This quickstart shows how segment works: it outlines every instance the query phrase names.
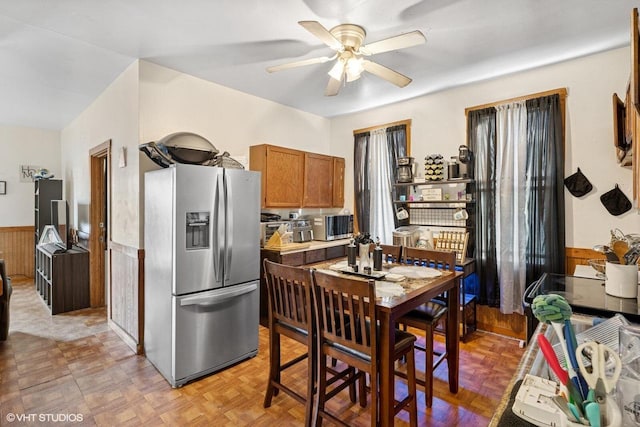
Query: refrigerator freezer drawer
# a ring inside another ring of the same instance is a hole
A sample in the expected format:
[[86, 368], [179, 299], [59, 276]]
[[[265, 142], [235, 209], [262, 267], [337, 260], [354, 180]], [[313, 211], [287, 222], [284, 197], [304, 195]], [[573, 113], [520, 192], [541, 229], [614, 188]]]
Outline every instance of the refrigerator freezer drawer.
[[173, 364], [172, 369], [174, 386], [179, 386], [191, 380], [210, 373], [257, 354], [258, 340], [259, 282], [255, 281], [239, 285], [173, 298], [174, 327], [173, 334]]

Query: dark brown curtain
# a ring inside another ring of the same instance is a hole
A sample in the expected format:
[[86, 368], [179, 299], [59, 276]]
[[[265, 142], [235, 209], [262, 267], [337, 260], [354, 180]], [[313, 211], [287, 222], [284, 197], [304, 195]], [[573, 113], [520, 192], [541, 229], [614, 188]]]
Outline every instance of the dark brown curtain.
[[367, 132], [354, 135], [354, 181], [355, 213], [357, 220], [358, 227], [360, 232], [369, 232], [370, 217], [369, 213], [370, 197], [370, 187], [368, 177], [369, 157], [368, 153], [370, 133]]
[[468, 112], [468, 145], [473, 157], [473, 167], [476, 186], [476, 214], [475, 247], [476, 272], [479, 280], [478, 301], [481, 304], [498, 307], [500, 303], [499, 279], [497, 274], [496, 253], [496, 211], [495, 207], [496, 193], [496, 108], [481, 109]]
[[564, 186], [564, 150], [562, 120], [559, 94], [527, 100], [527, 168], [526, 175], [528, 227], [528, 236], [526, 257], [527, 263], [527, 284], [539, 278], [543, 272], [564, 274], [565, 232]]
[[[393, 126], [386, 129], [387, 140], [390, 154], [390, 169], [393, 174], [392, 179], [392, 183], [397, 183], [398, 164], [397, 159], [403, 157], [407, 156], [406, 125], [402, 125]], [[394, 229], [399, 226], [399, 222], [395, 214], [393, 215], [394, 224]], [[395, 186], [391, 196], [392, 200], [397, 198], [395, 192]]]

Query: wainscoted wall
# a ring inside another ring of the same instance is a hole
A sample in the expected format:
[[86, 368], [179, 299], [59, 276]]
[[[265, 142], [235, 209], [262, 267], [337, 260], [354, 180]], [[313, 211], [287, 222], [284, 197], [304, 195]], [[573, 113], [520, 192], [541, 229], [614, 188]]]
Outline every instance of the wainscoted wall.
[[110, 315], [109, 320], [112, 327], [123, 338], [127, 344], [139, 354], [143, 352], [144, 306], [144, 250], [123, 245], [112, 241], [109, 245], [111, 265], [111, 283], [109, 307]]
[[[111, 278], [111, 289], [109, 302], [110, 310], [110, 324], [133, 350], [143, 353], [144, 307], [144, 250], [110, 242]], [[8, 275], [24, 275], [33, 278], [34, 264], [34, 229], [31, 225], [22, 227], [0, 227], [0, 248], [7, 263]], [[501, 314], [497, 308], [478, 306], [477, 311], [478, 328], [484, 330], [520, 339], [526, 339], [526, 320], [524, 316], [516, 314], [510, 315]], [[588, 259], [603, 258], [602, 254], [586, 248], [566, 248], [565, 256], [566, 262], [566, 274], [572, 274], [576, 265], [586, 265]]]
[[[517, 314], [506, 315], [501, 313], [498, 308], [478, 305], [477, 310], [477, 315], [478, 329], [484, 330], [512, 337], [523, 340], [526, 340], [527, 333], [526, 328], [526, 320], [525, 316]], [[604, 255], [590, 249], [582, 248], [573, 248], [567, 247], [565, 251], [565, 274], [572, 275], [575, 269], [576, 265], [588, 265], [588, 259], [599, 259], [604, 258]]]
[[576, 265], [588, 265], [588, 259], [605, 259], [604, 255], [591, 249], [577, 248], [573, 248], [567, 247], [565, 251], [565, 274], [572, 275], [574, 272]]
[[18, 275], [22, 275], [30, 277], [34, 277], [34, 235], [35, 231], [33, 226], [19, 226], [15, 227], [0, 227], [0, 251], [5, 261], [8, 276]]
[[522, 340], [526, 340], [527, 332], [526, 317], [517, 313], [509, 314], [502, 314], [498, 308], [481, 305], [477, 305], [477, 329], [511, 337]]

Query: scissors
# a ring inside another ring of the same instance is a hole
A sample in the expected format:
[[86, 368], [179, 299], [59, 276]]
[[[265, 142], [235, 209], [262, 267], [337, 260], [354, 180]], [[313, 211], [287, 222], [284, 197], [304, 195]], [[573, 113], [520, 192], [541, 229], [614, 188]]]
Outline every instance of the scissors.
[[[578, 364], [582, 375], [590, 388], [596, 392], [596, 398], [601, 399], [605, 399], [607, 394], [611, 392], [620, 376], [622, 364], [620, 358], [616, 352], [606, 345], [592, 341], [581, 344], [576, 350]], [[590, 368], [586, 366], [582, 354], [591, 354], [591, 363]]]
[[[588, 396], [584, 403], [584, 411], [592, 426], [599, 426], [603, 415], [606, 415], [607, 394], [613, 390], [620, 375], [622, 366], [621, 361], [617, 353], [607, 346], [596, 342], [587, 342], [580, 345], [576, 350], [577, 360], [581, 374], [590, 388]], [[591, 362], [591, 366], [586, 366], [584, 362], [583, 354], [590, 354]]]

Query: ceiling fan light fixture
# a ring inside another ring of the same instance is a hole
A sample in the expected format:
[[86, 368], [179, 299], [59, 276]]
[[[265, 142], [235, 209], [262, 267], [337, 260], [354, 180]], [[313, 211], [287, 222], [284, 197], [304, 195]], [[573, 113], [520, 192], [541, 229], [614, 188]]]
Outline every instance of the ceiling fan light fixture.
[[341, 81], [345, 68], [345, 61], [341, 58], [339, 58], [330, 70], [329, 69], [328, 75], [332, 78], [336, 80]]
[[272, 72], [336, 60], [328, 72], [330, 78], [324, 91], [325, 96], [335, 96], [346, 82], [352, 82], [359, 79], [364, 71], [368, 72], [399, 87], [405, 87], [411, 82], [410, 78], [390, 68], [364, 58], [375, 54], [407, 48], [425, 43], [426, 39], [420, 31], [413, 31], [384, 39], [364, 45], [366, 33], [363, 27], [353, 24], [340, 24], [329, 30], [316, 21], [299, 21], [300, 25], [334, 51], [334, 55], [322, 57], [306, 59], [268, 67], [267, 71]]
[[347, 60], [346, 68], [347, 82], [351, 82], [359, 79], [361, 75], [364, 70], [363, 62], [362, 58], [352, 57]]

